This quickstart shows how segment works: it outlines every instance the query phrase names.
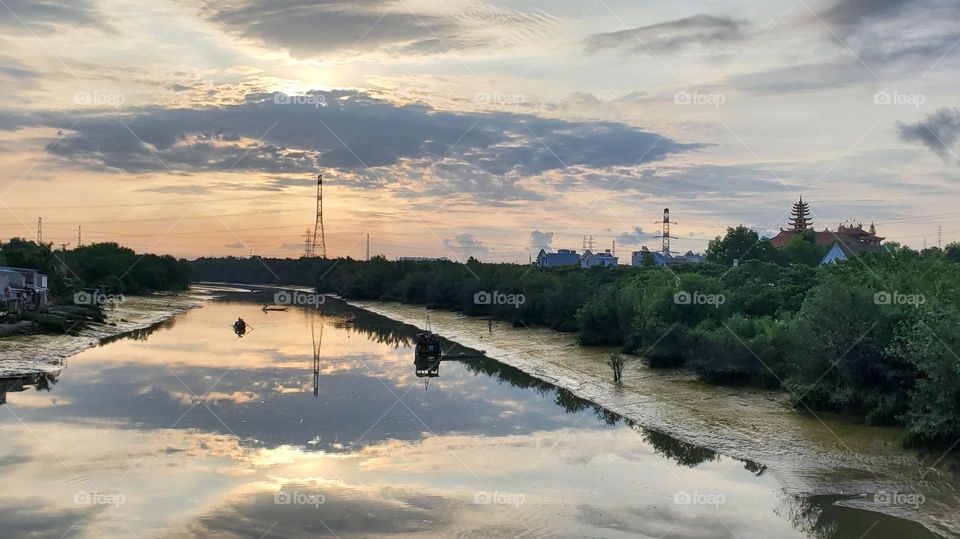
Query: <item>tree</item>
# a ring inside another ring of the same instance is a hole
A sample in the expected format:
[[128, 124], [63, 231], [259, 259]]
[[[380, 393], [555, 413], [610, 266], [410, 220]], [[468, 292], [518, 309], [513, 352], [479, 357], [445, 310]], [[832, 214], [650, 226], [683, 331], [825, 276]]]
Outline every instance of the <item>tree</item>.
[[905, 415], [910, 433], [908, 441], [926, 443], [953, 443], [960, 435], [960, 358], [953, 350], [960, 350], [960, 341], [955, 330], [960, 326], [960, 315], [955, 311], [938, 310], [931, 313], [927, 321], [919, 321], [903, 328], [893, 348], [899, 356], [909, 358], [919, 372], [916, 384], [911, 393], [909, 409]]
[[799, 264], [810, 266], [817, 266], [826, 254], [829, 248], [816, 245], [814, 230], [805, 230], [794, 236], [777, 254], [784, 265]]
[[743, 261], [753, 259], [764, 261], [775, 261], [775, 251], [768, 238], [762, 238], [757, 232], [740, 224], [737, 228], [728, 228], [724, 238], [718, 237], [710, 242], [706, 254], [706, 260], [730, 267], [735, 260]]
[[960, 242], [955, 242], [948, 244], [945, 248], [945, 258], [953, 262], [960, 262]]

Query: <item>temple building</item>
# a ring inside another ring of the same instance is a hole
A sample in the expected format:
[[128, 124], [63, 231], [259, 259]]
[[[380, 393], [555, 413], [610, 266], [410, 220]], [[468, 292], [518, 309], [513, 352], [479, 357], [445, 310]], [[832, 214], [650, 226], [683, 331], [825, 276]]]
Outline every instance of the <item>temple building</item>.
[[833, 247], [823, 261], [830, 262], [838, 260], [843, 260], [850, 256], [865, 252], [881, 252], [885, 249], [880, 245], [885, 238], [877, 236], [875, 226], [871, 223], [868, 229], [864, 229], [862, 223], [852, 224], [840, 224], [835, 232], [828, 229], [818, 231], [813, 229], [809, 206], [801, 197], [799, 201], [793, 205], [790, 222], [791, 229], [782, 229], [771, 241], [772, 245], [779, 248], [787, 245], [793, 238], [807, 230], [813, 231], [815, 244], [820, 246]]

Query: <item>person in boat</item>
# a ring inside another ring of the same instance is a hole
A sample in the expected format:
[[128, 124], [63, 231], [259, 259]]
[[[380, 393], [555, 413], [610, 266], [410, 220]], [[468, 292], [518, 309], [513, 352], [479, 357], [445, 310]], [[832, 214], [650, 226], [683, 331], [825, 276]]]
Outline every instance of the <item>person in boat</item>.
[[239, 316], [238, 319], [234, 324], [234, 330], [238, 335], [242, 335], [246, 333], [246, 329], [247, 325], [245, 321]]

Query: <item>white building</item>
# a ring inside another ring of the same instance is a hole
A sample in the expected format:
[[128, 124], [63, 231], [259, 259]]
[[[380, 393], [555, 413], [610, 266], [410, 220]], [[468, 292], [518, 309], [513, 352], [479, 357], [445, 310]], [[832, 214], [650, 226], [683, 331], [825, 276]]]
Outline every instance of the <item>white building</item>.
[[553, 267], [573, 265], [577, 265], [581, 263], [581, 258], [575, 250], [565, 249], [560, 249], [554, 253], [549, 253], [541, 249], [534, 264], [539, 267]]
[[586, 268], [601, 266], [618, 266], [618, 257], [614, 256], [609, 249], [608, 249], [603, 252], [593, 253], [589, 250], [585, 251], [583, 255], [580, 259], [580, 263], [581, 267]]

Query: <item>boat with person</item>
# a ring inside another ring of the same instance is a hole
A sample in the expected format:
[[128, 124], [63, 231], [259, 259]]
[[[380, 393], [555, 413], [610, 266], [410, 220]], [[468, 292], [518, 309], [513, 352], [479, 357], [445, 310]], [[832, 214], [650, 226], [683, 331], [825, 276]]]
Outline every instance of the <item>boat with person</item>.
[[415, 339], [415, 352], [418, 356], [433, 357], [439, 358], [441, 355], [440, 341], [439, 336], [431, 332], [427, 331], [416, 334]]

